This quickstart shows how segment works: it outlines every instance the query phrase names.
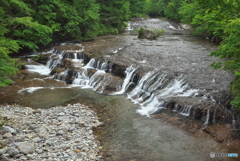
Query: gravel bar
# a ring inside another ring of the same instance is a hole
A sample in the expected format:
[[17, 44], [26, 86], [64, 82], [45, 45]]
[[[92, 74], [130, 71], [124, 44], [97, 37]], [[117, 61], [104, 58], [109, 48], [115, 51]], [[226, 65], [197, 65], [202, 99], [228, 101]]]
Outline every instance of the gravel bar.
[[0, 105], [0, 114], [6, 122], [0, 129], [0, 161], [23, 161], [27, 160], [40, 161], [102, 161], [99, 152], [101, 148], [98, 141], [95, 140], [93, 133], [92, 128], [100, 125], [101, 123], [98, 119], [95, 112], [85, 105], [77, 104], [52, 107], [48, 109], [33, 109], [29, 107], [24, 107], [17, 105]]

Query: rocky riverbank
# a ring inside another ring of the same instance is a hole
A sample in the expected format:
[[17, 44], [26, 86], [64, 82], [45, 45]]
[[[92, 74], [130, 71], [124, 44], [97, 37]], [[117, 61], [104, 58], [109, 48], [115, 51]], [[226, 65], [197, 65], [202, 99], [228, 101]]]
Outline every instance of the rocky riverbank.
[[96, 141], [93, 134], [92, 128], [101, 124], [98, 120], [95, 112], [88, 107], [80, 104], [75, 104], [73, 105], [52, 107], [48, 109], [34, 109], [27, 107], [23, 107], [16, 105], [12, 105], [0, 106], [0, 116], [2, 116], [5, 123], [0, 130], [0, 155], [2, 161], [8, 161], [12, 160], [16, 161], [31, 160], [40, 161], [49, 160], [53, 161], [64, 160], [88, 161], [101, 160], [101, 156], [99, 154], [100, 149], [99, 142]]

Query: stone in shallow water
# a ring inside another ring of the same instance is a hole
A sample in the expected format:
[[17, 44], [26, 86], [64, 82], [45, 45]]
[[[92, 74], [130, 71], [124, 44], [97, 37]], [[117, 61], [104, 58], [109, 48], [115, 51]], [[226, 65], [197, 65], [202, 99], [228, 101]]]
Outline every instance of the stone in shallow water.
[[20, 143], [16, 143], [18, 148], [20, 151], [21, 152], [25, 154], [32, 154], [33, 153], [35, 149], [34, 150], [34, 145], [30, 143], [26, 142], [18, 142]]

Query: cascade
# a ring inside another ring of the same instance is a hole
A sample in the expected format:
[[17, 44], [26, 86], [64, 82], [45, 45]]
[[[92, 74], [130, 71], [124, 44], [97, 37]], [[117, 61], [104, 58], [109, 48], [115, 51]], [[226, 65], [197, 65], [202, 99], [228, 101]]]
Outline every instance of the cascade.
[[129, 30], [134, 30], [131, 26], [131, 22], [128, 22], [128, 27], [127, 25], [126, 30], [131, 31]]
[[233, 129], [237, 129], [237, 123], [234, 115], [232, 115], [232, 123]]
[[109, 84], [111, 80], [111, 76], [107, 76], [105, 72], [100, 70], [96, 71], [94, 74], [89, 76], [89, 75], [87, 70], [83, 70], [82, 72], [78, 72], [77, 76], [72, 83], [73, 86], [82, 86], [84, 88], [92, 88], [96, 91], [99, 91], [101, 94], [105, 88], [105, 86]]
[[[30, 71], [39, 73], [44, 75], [48, 75], [55, 67], [62, 64], [63, 63], [63, 59], [70, 59], [74, 61], [74, 62], [78, 62], [83, 63], [85, 59], [86, 61], [86, 56], [82, 53], [82, 49], [81, 52], [76, 51], [64, 50], [59, 50], [54, 48], [47, 52], [39, 53], [36, 55], [41, 54], [47, 54], [54, 53], [50, 56], [49, 56], [48, 60], [45, 66], [43, 65], [25, 65], [26, 69]], [[30, 62], [32, 61], [28, 60], [29, 63], [32, 63]], [[66, 44], [61, 44], [64, 45]]]
[[[130, 92], [128, 94], [128, 98], [132, 100], [131, 101], [140, 105], [140, 109], [136, 111], [143, 115], [149, 116], [157, 111], [158, 111], [163, 108], [164, 108], [164, 103], [163, 99], [165, 98], [174, 97], [188, 97], [193, 95], [197, 93], [198, 90], [194, 89], [191, 89], [187, 84], [183, 76], [177, 77], [179, 78], [171, 79], [167, 78], [167, 75], [160, 74], [156, 72], [152, 71], [150, 71], [143, 77], [141, 79], [134, 89]], [[185, 110], [186, 111], [182, 111], [182, 114], [187, 115], [189, 114], [191, 107], [187, 106]]]
[[91, 69], [100, 70], [111, 73], [112, 72], [112, 68], [113, 64], [111, 63], [105, 62], [103, 63], [99, 60], [97, 60], [93, 58], [82, 68], [87, 69]]
[[[84, 88], [92, 88], [96, 91], [98, 91], [101, 93], [103, 92], [106, 86], [107, 85], [109, 84], [112, 78], [110, 75], [106, 75], [106, 72], [108, 65], [107, 63], [102, 63], [99, 61], [93, 58], [82, 68], [80, 72], [77, 73], [77, 75], [72, 83], [74, 87], [75, 86], [81, 86]], [[89, 69], [93, 69], [96, 70], [94, 74], [91, 75], [88, 71]]]
[[203, 125], [204, 126], [208, 126], [209, 125], [210, 111], [208, 108], [207, 113], [207, 114], [205, 122]]
[[114, 95], [123, 94], [128, 88], [132, 83], [132, 81], [134, 74], [136, 70], [136, 68], [135, 68], [131, 66], [129, 67], [125, 70], [126, 76], [123, 83], [120, 91], [112, 93], [112, 95]]
[[28, 71], [33, 72], [40, 73], [42, 75], [47, 75], [52, 71], [50, 69], [43, 65], [39, 65], [41, 64], [37, 65], [25, 65], [25, 67]]
[[192, 106], [184, 106], [179, 110], [179, 114], [186, 116], [190, 116], [191, 112]]

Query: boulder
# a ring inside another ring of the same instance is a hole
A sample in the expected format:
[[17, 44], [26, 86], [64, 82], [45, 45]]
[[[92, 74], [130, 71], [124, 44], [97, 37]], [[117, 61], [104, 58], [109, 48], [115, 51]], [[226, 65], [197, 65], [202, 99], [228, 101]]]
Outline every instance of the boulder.
[[28, 155], [26, 154], [31, 154], [35, 151], [34, 146], [33, 144], [26, 142], [20, 142], [15, 144], [17, 145], [17, 146], [20, 152], [23, 152], [21, 153]]
[[143, 39], [148, 39], [152, 40], [156, 39], [156, 35], [151, 31], [146, 29], [141, 28], [139, 31], [139, 35], [138, 38]]

